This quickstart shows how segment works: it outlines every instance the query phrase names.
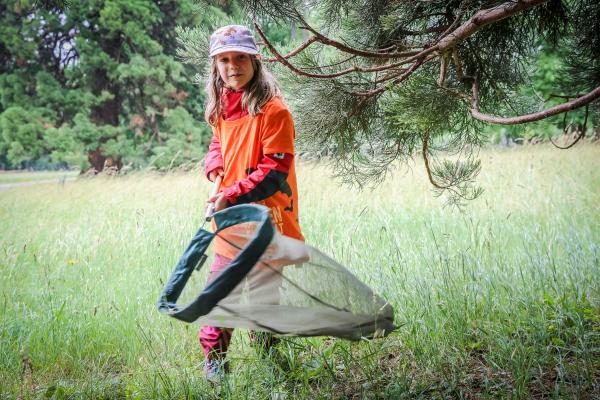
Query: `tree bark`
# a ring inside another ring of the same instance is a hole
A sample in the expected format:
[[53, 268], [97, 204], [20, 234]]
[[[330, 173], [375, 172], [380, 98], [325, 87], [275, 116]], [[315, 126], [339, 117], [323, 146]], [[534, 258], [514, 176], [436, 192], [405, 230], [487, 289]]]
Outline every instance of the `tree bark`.
[[[92, 92], [95, 96], [99, 96], [103, 91], [108, 91], [114, 97], [97, 106], [92, 107], [91, 112], [91, 119], [96, 125], [100, 126], [105, 125], [118, 126], [119, 122], [120, 104], [120, 99], [118, 87], [108, 76], [106, 69], [98, 68], [93, 72], [93, 87]], [[101, 137], [97, 147], [88, 153], [88, 160], [94, 173], [100, 173], [106, 168], [113, 168], [120, 169], [122, 165], [121, 157], [114, 158], [104, 154], [102, 145], [110, 139], [109, 137]], [[104, 40], [100, 44], [100, 48], [109, 55], [112, 59], [119, 60], [120, 54], [121, 40], [117, 38]]]

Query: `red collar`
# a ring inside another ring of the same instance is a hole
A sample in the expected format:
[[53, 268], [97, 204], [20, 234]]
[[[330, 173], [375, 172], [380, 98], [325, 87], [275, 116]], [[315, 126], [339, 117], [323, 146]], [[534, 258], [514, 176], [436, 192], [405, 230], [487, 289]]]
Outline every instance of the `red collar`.
[[228, 95], [232, 93], [242, 93], [245, 91], [245, 87], [243, 87], [239, 89], [238, 90], [227, 87], [223, 87], [223, 95]]
[[244, 92], [244, 88], [237, 90], [225, 87], [224, 86], [221, 99], [223, 112], [223, 119], [229, 121], [236, 120], [241, 118], [248, 114], [246, 110], [242, 108], [242, 97]]

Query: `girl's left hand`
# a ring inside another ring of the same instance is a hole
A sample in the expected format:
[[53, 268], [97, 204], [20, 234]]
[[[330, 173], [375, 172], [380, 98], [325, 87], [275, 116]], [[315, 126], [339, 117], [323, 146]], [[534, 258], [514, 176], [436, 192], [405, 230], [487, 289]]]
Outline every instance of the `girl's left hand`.
[[216, 195], [211, 197], [206, 201], [209, 203], [215, 203], [215, 207], [214, 211], [217, 212], [222, 210], [226, 208], [227, 204], [227, 202], [222, 192], [220, 192]]

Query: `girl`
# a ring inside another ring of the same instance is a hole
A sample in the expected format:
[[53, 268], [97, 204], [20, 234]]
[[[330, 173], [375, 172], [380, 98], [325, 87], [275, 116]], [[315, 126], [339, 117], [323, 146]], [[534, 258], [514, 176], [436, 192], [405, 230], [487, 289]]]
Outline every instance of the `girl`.
[[[205, 119], [212, 126], [213, 136], [205, 161], [205, 174], [210, 181], [214, 181], [218, 175], [222, 177], [221, 191], [207, 201], [215, 203], [215, 212], [234, 204], [257, 203], [270, 207], [272, 221], [282, 234], [296, 239], [303, 240], [298, 221], [297, 187], [294, 165], [294, 144], [295, 132], [292, 116], [282, 100], [279, 86], [271, 74], [262, 65], [256, 44], [250, 30], [244, 26], [232, 25], [219, 28], [210, 38], [211, 67], [206, 86], [207, 97]], [[211, 326], [203, 326], [200, 331], [199, 339], [205, 355], [205, 372], [209, 378], [217, 379], [224, 370], [223, 363], [233, 330]], [[208, 282], [212, 281], [231, 261], [215, 243], [215, 258], [209, 273]]]

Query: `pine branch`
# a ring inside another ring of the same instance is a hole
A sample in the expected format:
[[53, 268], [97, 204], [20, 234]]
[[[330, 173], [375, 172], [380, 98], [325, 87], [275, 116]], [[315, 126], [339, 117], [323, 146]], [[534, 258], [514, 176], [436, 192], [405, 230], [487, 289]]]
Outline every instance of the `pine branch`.
[[[585, 117], [584, 121], [583, 126], [580, 133], [576, 139], [570, 144], [566, 146], [560, 146], [554, 142], [552, 138], [550, 138], [550, 142], [556, 147], [560, 149], [564, 150], [568, 149], [572, 147], [582, 139], [586, 135], [588, 118], [589, 114], [589, 104], [586, 104], [585, 109]], [[568, 130], [568, 127], [572, 124], [568, 124], [570, 125], [564, 127], [563, 133], [566, 134]], [[566, 121], [566, 117], [567, 113], [566, 112], [563, 121], [564, 124]]]
[[559, 105], [534, 113], [512, 117], [498, 117], [479, 112], [478, 95], [478, 86], [476, 78], [472, 84], [472, 102], [470, 111], [474, 118], [484, 122], [503, 125], [512, 125], [538, 121], [559, 114], [573, 110], [587, 105], [600, 98], [600, 86], [596, 88], [584, 95], [575, 99]]
[[[303, 51], [307, 48], [313, 43], [317, 41], [317, 37], [316, 36], [312, 36], [295, 49], [289, 53], [283, 56], [282, 57], [287, 60], [288, 59], [298, 54]], [[263, 61], [268, 62], [273, 62], [278, 61], [278, 58], [270, 58]], [[259, 30], [256, 23], [254, 23], [255, 27]], [[267, 42], [263, 44], [267, 45]], [[260, 36], [263, 37], [263, 35]]]
[[299, 19], [305, 29], [312, 33], [320, 43], [333, 47], [343, 52], [367, 58], [384, 58], [382, 59], [399, 58], [413, 56], [419, 53], [418, 51], [392, 52], [371, 51], [358, 49], [354, 48], [332, 39], [320, 33], [308, 24], [304, 18], [299, 14]]
[[[348, 117], [355, 115], [360, 108], [370, 99], [375, 96], [379, 95], [389, 89], [390, 85], [383, 85], [379, 87], [370, 91], [364, 92], [353, 92], [352, 94], [365, 97], [360, 101], [359, 101], [352, 111], [348, 115]], [[416, 61], [414, 64], [393, 81], [392, 80], [392, 85], [396, 85], [407, 79], [424, 61]]]
[[[398, 52], [374, 52], [353, 48], [342, 43], [329, 38], [312, 28], [299, 13], [296, 17], [307, 30], [315, 35], [290, 54], [295, 55], [305, 50], [309, 45], [315, 41], [328, 45], [347, 53], [368, 58], [403, 58], [399, 62], [373, 67], [360, 67], [356, 66], [332, 73], [326, 74], [307, 72], [295, 66], [287, 60], [288, 56], [281, 55], [267, 38], [259, 25], [255, 21], [254, 25], [264, 43], [277, 60], [296, 74], [310, 78], [328, 79], [340, 77], [352, 73], [368, 73], [388, 70], [412, 63], [412, 67], [375, 82], [379, 83], [386, 82], [394, 78], [390, 85], [398, 85], [423, 64], [431, 59], [425, 57], [435, 54], [439, 55], [441, 64], [439, 82], [440, 87], [444, 82], [450, 53], [459, 77], [462, 73], [455, 48], [458, 44], [474, 34], [485, 26], [504, 19], [534, 7], [538, 6], [548, 0], [524, 0], [515, 2], [506, 2], [489, 9], [480, 10], [459, 27], [452, 30], [458, 23], [464, 12], [462, 7], [459, 14], [434, 43], [420, 51]], [[364, 97], [348, 115], [353, 115], [367, 100], [384, 92], [391, 86], [387, 83], [367, 92], [360, 92], [352, 93]]]
[[437, 51], [441, 51], [455, 47], [462, 41], [471, 36], [484, 27], [488, 25], [540, 5], [549, 0], [521, 0], [519, 1], [511, 1], [503, 3], [493, 8], [481, 10], [460, 26], [440, 40], [436, 46]]
[[393, 64], [386, 64], [381, 66], [368, 68], [364, 67], [353, 67], [333, 73], [327, 74], [317, 74], [304, 71], [295, 66], [287, 60], [287, 57], [280, 54], [268, 39], [258, 23], [254, 22], [254, 26], [266, 47], [268, 48], [271, 53], [275, 55], [276, 60], [280, 62], [292, 71], [299, 75], [311, 78], [319, 78], [326, 79], [335, 78], [355, 72], [367, 73], [387, 70], [393, 67], [396, 67], [408, 63], [404, 62]]
[[[287, 54], [280, 53], [256, 22], [256, 30], [273, 56], [266, 61], [278, 63], [294, 85], [296, 110], [300, 110], [299, 137], [306, 150], [330, 157], [341, 175], [360, 183], [376, 180], [372, 175], [383, 175], [393, 160], [410, 158], [420, 149], [434, 193], [447, 195], [453, 204], [476, 197], [481, 191], [472, 185], [481, 166], [473, 156], [473, 149], [482, 144], [483, 124], [479, 121], [509, 125], [540, 120], [584, 106], [588, 106], [600, 96], [600, 87], [576, 99], [564, 99], [565, 103], [537, 113], [508, 118], [487, 115], [479, 111], [479, 101], [486, 110], [507, 106], [511, 114], [526, 114], [510, 102], [531, 73], [529, 61], [536, 57], [536, 44], [561, 30], [557, 26], [568, 21], [564, 0], [510, 0], [488, 1], [475, 0], [399, 2], [373, 0], [362, 2], [336, 0], [314, 5], [330, 15], [322, 27], [312, 26], [290, 4], [286, 17], [298, 22], [299, 27], [309, 32], [310, 38]], [[434, 157], [440, 152], [455, 152], [457, 161]], [[270, 11], [287, 6], [280, 0], [276, 0]], [[245, 0], [264, 7], [271, 3], [263, 0]], [[564, 29], [563, 34], [569, 39], [577, 33]], [[591, 44], [579, 53], [590, 54]], [[270, 13], [273, 18], [282, 19], [281, 15]], [[587, 88], [599, 86], [594, 80]], [[590, 33], [596, 24], [589, 21]], [[375, 162], [373, 157], [381, 157], [382, 163]]]
[[428, 145], [429, 147], [429, 130], [425, 130], [423, 134], [422, 145], [422, 155], [424, 163], [428, 178], [431, 184], [437, 189], [445, 190], [449, 188], [449, 186], [444, 186], [437, 183], [433, 178], [431, 169], [428, 156], [429, 152]]

